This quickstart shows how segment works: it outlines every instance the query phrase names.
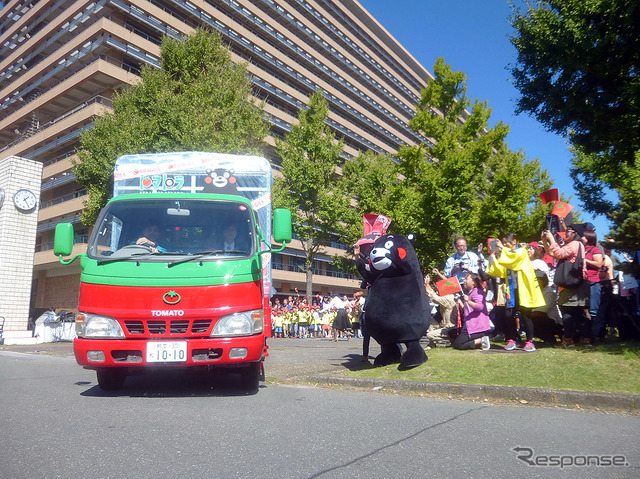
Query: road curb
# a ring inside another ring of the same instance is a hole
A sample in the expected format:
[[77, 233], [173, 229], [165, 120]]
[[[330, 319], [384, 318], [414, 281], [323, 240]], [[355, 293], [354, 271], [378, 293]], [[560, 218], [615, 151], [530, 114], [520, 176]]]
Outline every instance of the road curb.
[[577, 391], [571, 390], [558, 390], [539, 388], [451, 383], [437, 383], [402, 380], [392, 380], [312, 375], [305, 378], [309, 381], [329, 385], [345, 385], [355, 387], [370, 388], [381, 387], [393, 390], [452, 395], [463, 398], [471, 398], [513, 400], [562, 406], [580, 406], [624, 410], [632, 412], [640, 411], [640, 395]]

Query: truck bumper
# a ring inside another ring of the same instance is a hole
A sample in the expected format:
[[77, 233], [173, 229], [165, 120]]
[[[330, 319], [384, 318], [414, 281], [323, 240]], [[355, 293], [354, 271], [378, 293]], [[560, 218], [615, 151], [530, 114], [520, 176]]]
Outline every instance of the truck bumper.
[[207, 366], [222, 366], [227, 367], [244, 366], [248, 363], [262, 361], [267, 354], [266, 338], [262, 335], [228, 338], [177, 339], [168, 341], [158, 341], [163, 343], [186, 342], [186, 355], [183, 361], [152, 362], [147, 360], [147, 345], [158, 340], [129, 339], [115, 340], [103, 340], [76, 338], [73, 343], [76, 360], [78, 364], [88, 369], [97, 369], [107, 367], [172, 367], [177, 368]]

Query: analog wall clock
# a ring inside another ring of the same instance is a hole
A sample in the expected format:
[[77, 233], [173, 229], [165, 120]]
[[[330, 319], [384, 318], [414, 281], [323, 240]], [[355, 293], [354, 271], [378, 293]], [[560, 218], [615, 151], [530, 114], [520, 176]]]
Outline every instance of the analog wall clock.
[[13, 199], [14, 204], [17, 210], [23, 213], [29, 213], [33, 212], [36, 208], [37, 204], [37, 199], [35, 194], [31, 191], [27, 189], [20, 189], [14, 194]]

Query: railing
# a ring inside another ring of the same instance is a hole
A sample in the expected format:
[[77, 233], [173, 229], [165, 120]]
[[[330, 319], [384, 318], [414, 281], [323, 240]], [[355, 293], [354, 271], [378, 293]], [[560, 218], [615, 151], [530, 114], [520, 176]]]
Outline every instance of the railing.
[[72, 150], [68, 151], [57, 156], [51, 159], [46, 161], [43, 163], [43, 167], [45, 168], [58, 162], [66, 159], [70, 157], [76, 155], [77, 151], [74, 147]]
[[[358, 280], [360, 278], [355, 275], [351, 273], [347, 272], [337, 271], [330, 271], [314, 268], [313, 269], [313, 274], [328, 277], [332, 277], [337, 278]], [[304, 273], [304, 269], [300, 265], [292, 264], [284, 265], [280, 263], [272, 263], [272, 269], [277, 270], [293, 272]]]
[[[50, 121], [42, 125], [37, 129], [36, 134], [63, 120], [92, 104], [97, 103], [111, 107], [112, 104], [110, 99], [101, 95], [97, 95], [79, 105], [53, 120]], [[22, 137], [15, 140], [0, 150], [0, 153], [5, 150], [28, 139], [30, 137]]]
[[44, 208], [48, 207], [68, 201], [74, 199], [87, 195], [87, 189], [82, 189], [71, 193], [54, 198], [45, 202], [41, 202], [40, 208]]

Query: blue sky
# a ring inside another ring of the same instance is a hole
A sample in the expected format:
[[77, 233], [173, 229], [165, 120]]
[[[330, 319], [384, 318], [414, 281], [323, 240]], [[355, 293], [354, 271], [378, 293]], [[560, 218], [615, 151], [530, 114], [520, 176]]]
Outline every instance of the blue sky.
[[[512, 151], [522, 150], [528, 159], [538, 159], [554, 180], [555, 186], [567, 196], [574, 195], [571, 204], [581, 209], [569, 173], [571, 156], [566, 141], [557, 135], [548, 132], [534, 119], [524, 114], [514, 115], [515, 101], [519, 95], [511, 81], [511, 76], [507, 68], [516, 61], [516, 51], [507, 36], [513, 31], [509, 21], [512, 12], [506, 0], [358, 0], [390, 34], [391, 34], [431, 73], [436, 59], [440, 55], [455, 70], [464, 72], [467, 77], [467, 96], [472, 100], [487, 101], [492, 110], [491, 127], [501, 120], [510, 126], [511, 131], [506, 140]], [[580, 219], [594, 223], [600, 240], [609, 231], [610, 225], [604, 216], [594, 217], [582, 211]]]

